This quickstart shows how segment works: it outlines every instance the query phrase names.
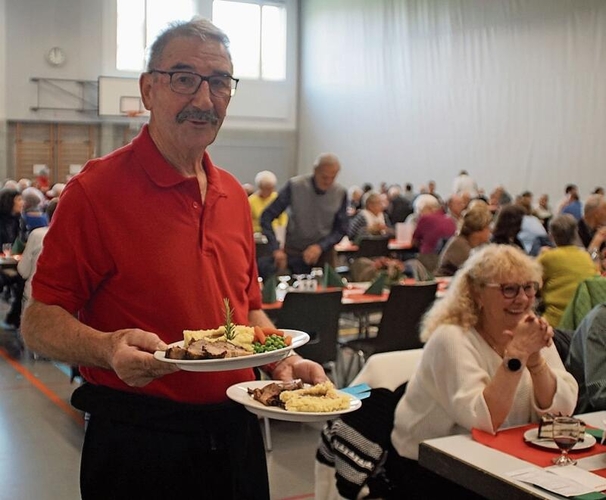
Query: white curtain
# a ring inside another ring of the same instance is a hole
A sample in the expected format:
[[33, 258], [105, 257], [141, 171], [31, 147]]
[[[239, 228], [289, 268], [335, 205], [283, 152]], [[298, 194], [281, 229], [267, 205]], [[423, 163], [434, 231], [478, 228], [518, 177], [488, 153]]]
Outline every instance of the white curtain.
[[464, 168], [488, 192], [501, 183], [513, 196], [528, 188], [536, 195], [548, 193], [554, 206], [563, 195], [565, 183], [577, 183], [583, 198], [595, 187], [606, 184], [606, 0], [301, 0], [301, 77], [298, 172], [309, 171], [315, 155], [326, 150], [337, 153], [344, 167], [339, 179], [343, 185], [413, 182], [416, 190], [431, 179], [437, 182], [437, 192], [444, 197], [451, 193], [453, 179]]

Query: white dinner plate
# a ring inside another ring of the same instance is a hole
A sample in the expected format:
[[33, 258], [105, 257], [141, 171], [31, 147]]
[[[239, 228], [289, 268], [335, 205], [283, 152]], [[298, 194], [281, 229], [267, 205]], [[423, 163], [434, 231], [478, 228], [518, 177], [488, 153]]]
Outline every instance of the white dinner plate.
[[[219, 359], [183, 360], [169, 359], [165, 357], [165, 351], [156, 351], [153, 356], [158, 360], [163, 362], [175, 364], [184, 370], [190, 371], [205, 372], [236, 370], [264, 365], [270, 363], [276, 362], [283, 358], [293, 349], [300, 347], [308, 342], [310, 338], [308, 334], [302, 331], [286, 329], [281, 329], [285, 335], [292, 336], [292, 341], [291, 345], [284, 348], [273, 351], [245, 356], [231, 358]], [[169, 347], [183, 347], [184, 341], [180, 341], [169, 344]]]
[[351, 399], [349, 408], [342, 410], [330, 412], [304, 412], [288, 411], [280, 407], [266, 406], [255, 400], [248, 392], [248, 388], [252, 389], [261, 388], [273, 382], [282, 383], [279, 381], [264, 380], [260, 381], [243, 382], [233, 385], [227, 389], [226, 393], [229, 398], [236, 402], [244, 405], [248, 411], [259, 416], [277, 420], [296, 422], [319, 422], [336, 418], [340, 415], [354, 411], [360, 408], [362, 403], [360, 399], [350, 395]]
[[[555, 450], [559, 449], [554, 441], [548, 438], [538, 438], [538, 428], [528, 429], [524, 434], [524, 440], [532, 444], [543, 448]], [[596, 444], [596, 438], [590, 434], [585, 433], [583, 441], [579, 441], [572, 449], [572, 451], [578, 451], [590, 448]]]

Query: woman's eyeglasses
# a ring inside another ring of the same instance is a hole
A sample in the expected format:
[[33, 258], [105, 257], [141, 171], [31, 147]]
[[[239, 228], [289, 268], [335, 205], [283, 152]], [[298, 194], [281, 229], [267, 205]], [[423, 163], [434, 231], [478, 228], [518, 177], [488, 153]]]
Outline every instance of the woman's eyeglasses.
[[530, 298], [535, 297], [539, 289], [539, 283], [534, 281], [523, 283], [524, 284], [510, 283], [499, 284], [497, 283], [488, 283], [484, 286], [491, 287], [499, 288], [504, 298], [512, 299], [516, 297], [519, 293], [520, 289], [523, 289], [525, 295]]

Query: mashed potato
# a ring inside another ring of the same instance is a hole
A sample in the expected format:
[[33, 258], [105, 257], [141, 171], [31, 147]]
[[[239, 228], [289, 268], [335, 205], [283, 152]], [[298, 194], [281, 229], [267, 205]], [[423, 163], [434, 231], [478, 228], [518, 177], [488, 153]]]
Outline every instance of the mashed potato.
[[329, 381], [321, 384], [317, 384], [311, 387], [292, 391], [283, 391], [280, 395], [280, 400], [284, 403], [286, 411], [311, 412], [329, 412], [348, 409], [350, 405], [351, 398], [347, 395], [343, 393], [339, 393], [331, 382]]
[[[226, 341], [224, 325], [219, 327], [220, 328], [205, 330], [184, 330], [184, 347], [186, 348], [193, 342], [204, 338], [212, 342], [221, 340]], [[235, 337], [231, 340], [229, 342], [248, 351], [253, 352], [252, 344], [254, 339], [254, 329], [255, 328], [243, 325], [235, 325]]]

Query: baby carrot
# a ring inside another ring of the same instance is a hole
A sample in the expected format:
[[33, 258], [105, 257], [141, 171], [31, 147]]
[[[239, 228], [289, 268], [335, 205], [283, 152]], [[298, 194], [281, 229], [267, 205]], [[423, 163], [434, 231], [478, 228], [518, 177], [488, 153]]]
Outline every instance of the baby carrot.
[[259, 326], [254, 326], [254, 340], [258, 341], [259, 343], [264, 345], [266, 340], [266, 335], [262, 328]]
[[285, 334], [284, 339], [286, 346], [290, 346], [292, 343], [292, 337], [288, 335], [286, 335]]
[[269, 327], [262, 327], [262, 329], [266, 336], [275, 335], [282, 336], [283, 338], [284, 334], [285, 333], [281, 330], [275, 328]]

